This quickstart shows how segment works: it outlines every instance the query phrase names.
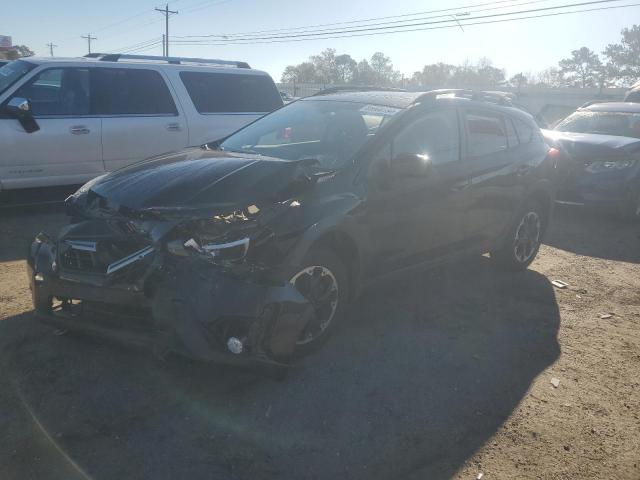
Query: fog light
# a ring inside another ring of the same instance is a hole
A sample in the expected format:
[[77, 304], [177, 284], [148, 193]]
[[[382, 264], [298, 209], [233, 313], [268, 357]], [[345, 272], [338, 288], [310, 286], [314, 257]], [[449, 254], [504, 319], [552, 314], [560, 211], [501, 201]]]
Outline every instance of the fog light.
[[243, 351], [243, 342], [239, 339], [235, 337], [230, 337], [227, 342], [227, 346], [230, 352], [236, 354], [241, 354]]
[[44, 277], [42, 273], [39, 272], [35, 274], [34, 279], [36, 282], [40, 282], [44, 281]]

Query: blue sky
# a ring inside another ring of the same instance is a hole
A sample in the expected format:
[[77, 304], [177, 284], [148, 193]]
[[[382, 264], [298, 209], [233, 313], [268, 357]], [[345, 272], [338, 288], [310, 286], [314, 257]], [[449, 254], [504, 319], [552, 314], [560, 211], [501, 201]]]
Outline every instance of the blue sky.
[[[573, 50], [585, 45], [599, 53], [608, 43], [619, 41], [621, 28], [632, 26], [635, 18], [640, 23], [640, 7], [486, 25], [466, 27], [464, 33], [457, 28], [355, 38], [327, 39], [293, 43], [278, 43], [251, 45], [197, 46], [172, 46], [171, 55], [193, 56], [245, 60], [255, 68], [266, 70], [277, 80], [286, 65], [303, 61], [309, 56], [326, 48], [334, 48], [340, 53], [348, 53], [358, 60], [369, 57], [378, 50], [390, 56], [396, 69], [408, 75], [425, 64], [441, 61], [458, 64], [468, 59], [473, 62], [482, 57], [491, 57], [495, 66], [507, 69], [508, 74], [540, 70], [556, 64]], [[59, 2], [30, 0], [26, 2], [11, 2], [11, 7], [3, 9], [0, 25], [0, 34], [12, 35], [14, 44], [27, 44], [39, 55], [48, 55], [47, 43], [52, 41], [59, 46], [55, 50], [56, 56], [78, 56], [86, 53], [86, 41], [79, 37], [90, 33], [98, 38], [93, 45], [94, 51], [112, 51], [158, 37], [164, 32], [164, 19], [153, 8], [162, 4], [147, 0], [121, 0], [97, 1], [63, 0]], [[490, 0], [405, 0], [401, 1], [333, 0], [299, 1], [285, 0], [173, 0], [169, 7], [181, 12], [170, 20], [171, 35], [192, 35], [221, 34], [296, 27], [418, 12], [459, 6], [462, 13], [470, 5], [490, 3]], [[516, 0], [512, 4], [530, 4], [512, 8], [519, 10], [574, 3], [580, 0], [542, 0], [535, 2]], [[160, 55], [162, 47], [158, 46], [143, 53]], [[630, 0], [614, 4], [634, 3]]]

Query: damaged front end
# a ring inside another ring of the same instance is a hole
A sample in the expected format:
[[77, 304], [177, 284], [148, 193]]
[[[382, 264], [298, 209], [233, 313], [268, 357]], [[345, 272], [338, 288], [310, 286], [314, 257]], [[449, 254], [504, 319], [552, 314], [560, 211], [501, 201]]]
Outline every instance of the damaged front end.
[[314, 309], [289, 280], [290, 271], [285, 260], [289, 245], [285, 237], [274, 233], [270, 226], [274, 218], [297, 207], [295, 201], [285, 201], [265, 206], [251, 205], [241, 208], [218, 208], [216, 212], [179, 208], [132, 211], [110, 207], [96, 193], [86, 191], [68, 201], [75, 222], [64, 228], [55, 240], [41, 233], [30, 246], [28, 272], [34, 305], [41, 318], [60, 327], [84, 331], [151, 348], [161, 354], [171, 350], [199, 360], [241, 365], [286, 365], [294, 352], [298, 341], [308, 322], [313, 321]]

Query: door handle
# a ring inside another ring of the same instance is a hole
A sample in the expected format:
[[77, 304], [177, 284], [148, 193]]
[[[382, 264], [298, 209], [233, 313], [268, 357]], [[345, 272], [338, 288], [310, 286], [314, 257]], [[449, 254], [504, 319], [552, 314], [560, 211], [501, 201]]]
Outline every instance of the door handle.
[[523, 176], [527, 175], [531, 172], [531, 168], [532, 169], [530, 165], [520, 165], [516, 170], [516, 175], [519, 176]]
[[166, 129], [169, 131], [181, 131], [182, 129], [181, 125], [178, 123], [169, 123], [168, 125], [167, 123]]
[[469, 180], [465, 180], [456, 183], [451, 186], [451, 191], [457, 192], [465, 190], [471, 186], [471, 181]]
[[88, 134], [90, 133], [90, 129], [83, 125], [76, 125], [69, 128], [71, 134], [76, 135], [81, 135]]

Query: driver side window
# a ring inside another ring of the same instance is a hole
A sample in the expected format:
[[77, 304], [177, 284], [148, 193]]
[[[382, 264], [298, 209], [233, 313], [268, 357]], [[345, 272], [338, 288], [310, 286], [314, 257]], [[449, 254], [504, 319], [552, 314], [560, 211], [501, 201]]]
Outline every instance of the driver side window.
[[85, 115], [90, 113], [90, 93], [89, 70], [81, 68], [54, 68], [42, 71], [33, 79], [16, 91], [13, 97], [20, 97], [27, 98], [31, 103], [33, 116], [62, 115]]
[[459, 133], [457, 115], [455, 110], [442, 110], [428, 113], [402, 130], [393, 140], [392, 159], [405, 154], [414, 154], [427, 155], [431, 160], [433, 165], [438, 165], [458, 161], [460, 156]]

